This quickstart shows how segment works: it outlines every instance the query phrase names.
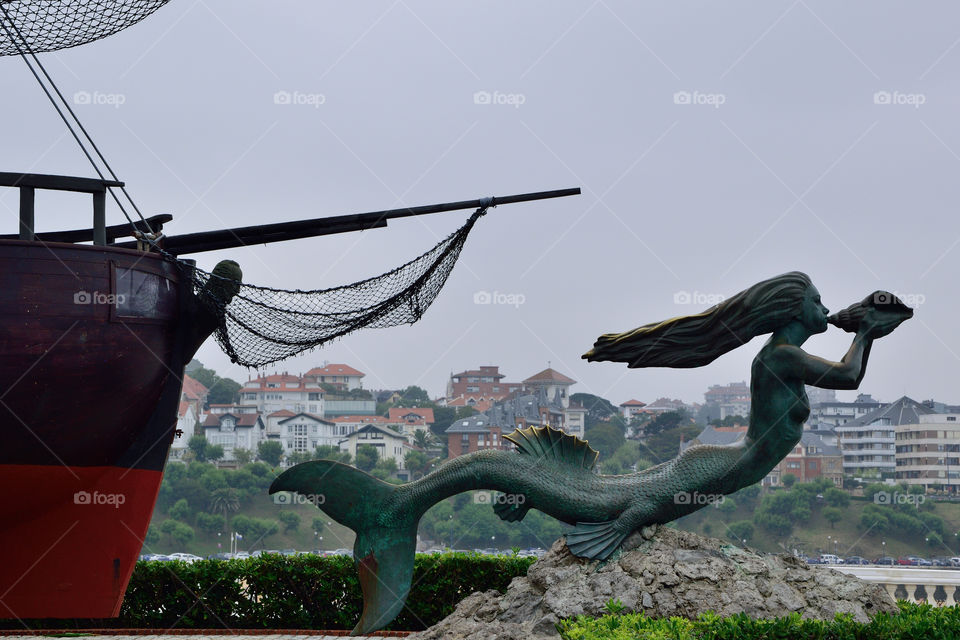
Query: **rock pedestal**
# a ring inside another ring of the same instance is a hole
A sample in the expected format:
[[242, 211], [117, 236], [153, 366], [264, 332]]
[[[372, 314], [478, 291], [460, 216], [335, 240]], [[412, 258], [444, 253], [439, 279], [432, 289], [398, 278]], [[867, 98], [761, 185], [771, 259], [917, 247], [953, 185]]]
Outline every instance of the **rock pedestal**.
[[878, 612], [897, 612], [896, 604], [882, 587], [822, 566], [811, 566], [793, 556], [761, 554], [726, 544], [720, 540], [670, 528], [649, 529], [628, 538], [621, 554], [604, 564], [577, 558], [570, 553], [562, 538], [522, 577], [515, 578], [504, 595], [494, 590], [474, 593], [461, 602], [451, 615], [427, 630], [409, 636], [410, 640], [542, 640], [560, 638], [554, 627], [558, 619], [582, 615], [604, 615], [607, 602], [617, 598], [624, 606], [624, 612], [642, 612], [652, 617], [684, 616], [691, 619], [708, 610], [724, 616], [742, 612], [754, 618], [774, 618], [798, 611], [805, 618], [830, 620], [838, 613], [847, 613], [863, 623]]

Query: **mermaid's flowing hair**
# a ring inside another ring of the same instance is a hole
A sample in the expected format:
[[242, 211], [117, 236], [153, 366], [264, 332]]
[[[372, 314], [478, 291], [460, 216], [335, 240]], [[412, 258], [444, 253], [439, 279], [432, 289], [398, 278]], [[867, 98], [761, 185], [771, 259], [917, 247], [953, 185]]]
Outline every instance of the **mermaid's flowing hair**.
[[799, 317], [805, 293], [811, 282], [808, 276], [800, 272], [790, 272], [758, 283], [699, 314], [674, 318], [662, 322], [645, 325], [628, 332], [602, 335], [595, 343], [593, 349], [582, 356], [589, 361], [605, 361], [626, 362], [630, 368], [659, 366], [663, 367], [690, 368], [706, 365], [721, 355], [747, 342], [756, 336], [771, 332]]

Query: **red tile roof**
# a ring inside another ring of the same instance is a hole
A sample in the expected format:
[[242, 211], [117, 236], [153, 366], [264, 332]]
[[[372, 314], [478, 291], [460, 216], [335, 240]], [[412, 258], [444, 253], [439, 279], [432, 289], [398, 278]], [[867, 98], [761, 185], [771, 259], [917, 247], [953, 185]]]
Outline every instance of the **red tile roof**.
[[326, 366], [309, 370], [305, 375], [314, 376], [365, 376], [364, 373], [344, 364], [330, 364]]
[[182, 393], [185, 394], [188, 399], [195, 400], [201, 400], [205, 398], [209, 391], [203, 384], [186, 374], [184, 374], [182, 384]]
[[178, 408], [178, 417], [184, 417], [191, 405], [191, 403], [186, 401], [180, 401]]
[[291, 417], [297, 414], [293, 412], [288, 410], [279, 410], [281, 411], [274, 412], [268, 415], [268, 417]]
[[386, 423], [390, 422], [388, 419], [382, 416], [356, 415], [347, 415], [345, 416], [338, 416], [330, 418], [329, 420], [335, 422], [354, 423], [352, 422], [373, 423]]
[[421, 417], [426, 423], [431, 424], [435, 421], [433, 410], [432, 408], [390, 408], [388, 414], [388, 419], [396, 421], [401, 419], [410, 414], [415, 414]]
[[569, 384], [574, 384], [576, 381], [550, 368], [548, 368], [522, 381], [525, 383], [538, 382], [555, 382]]
[[641, 407], [646, 406], [646, 403], [634, 399], [632, 399], [618, 405], [622, 407], [629, 406], [636, 406]]

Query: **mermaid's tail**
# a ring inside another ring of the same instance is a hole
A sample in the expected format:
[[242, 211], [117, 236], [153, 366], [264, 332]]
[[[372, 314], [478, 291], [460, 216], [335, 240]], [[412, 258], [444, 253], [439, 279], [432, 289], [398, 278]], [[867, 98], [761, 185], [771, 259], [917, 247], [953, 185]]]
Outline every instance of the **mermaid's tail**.
[[418, 517], [408, 518], [413, 522], [384, 522], [385, 504], [397, 490], [396, 486], [383, 482], [356, 468], [327, 459], [299, 464], [282, 473], [271, 485], [269, 492], [292, 491], [300, 493], [338, 522], [352, 529], [356, 534], [354, 556], [364, 597], [363, 615], [351, 635], [370, 633], [387, 625], [403, 608], [410, 589], [414, 564]]

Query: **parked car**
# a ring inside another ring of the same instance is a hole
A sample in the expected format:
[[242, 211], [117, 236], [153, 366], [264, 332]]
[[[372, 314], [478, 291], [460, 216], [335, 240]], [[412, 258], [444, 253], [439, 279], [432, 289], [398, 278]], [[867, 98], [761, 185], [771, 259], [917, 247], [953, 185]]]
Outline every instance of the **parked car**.
[[954, 567], [960, 567], [960, 557], [953, 557], [949, 558], [950, 565]]
[[297, 551], [295, 549], [289, 548], [288, 549], [284, 549], [278, 552], [282, 555], [287, 556], [293, 556], [297, 555]]
[[166, 559], [166, 556], [159, 554], [150, 553], [144, 554], [139, 556], [139, 560], [146, 561], [161, 561]]
[[832, 554], [821, 554], [820, 558], [823, 564], [843, 564], [843, 559], [836, 555]]
[[207, 559], [216, 560], [231, 560], [232, 554], [224, 552], [212, 554], [208, 556], [207, 555]]
[[904, 566], [914, 566], [917, 564], [915, 559], [915, 557], [908, 556], [906, 557], [901, 557], [897, 559], [897, 564]]
[[862, 557], [858, 556], [851, 556], [842, 560], [845, 565], [866, 565], [870, 564], [869, 561]]
[[897, 560], [895, 558], [887, 556], [883, 556], [874, 560], [874, 564], [879, 565], [886, 565], [891, 566], [897, 564]]
[[823, 562], [819, 556], [811, 556], [806, 559], [807, 564], [823, 564]]
[[231, 556], [235, 559], [246, 559], [251, 557], [250, 553], [243, 551], [239, 551]]
[[948, 567], [952, 566], [949, 558], [945, 557], [936, 557], [931, 559], [932, 566], [943, 567]]
[[932, 562], [930, 560], [920, 557], [912, 557], [915, 561], [917, 566], [932, 566]]
[[175, 553], [167, 555], [169, 560], [178, 561], [182, 561], [187, 563], [191, 563], [204, 559], [199, 556], [193, 554], [183, 553]]

